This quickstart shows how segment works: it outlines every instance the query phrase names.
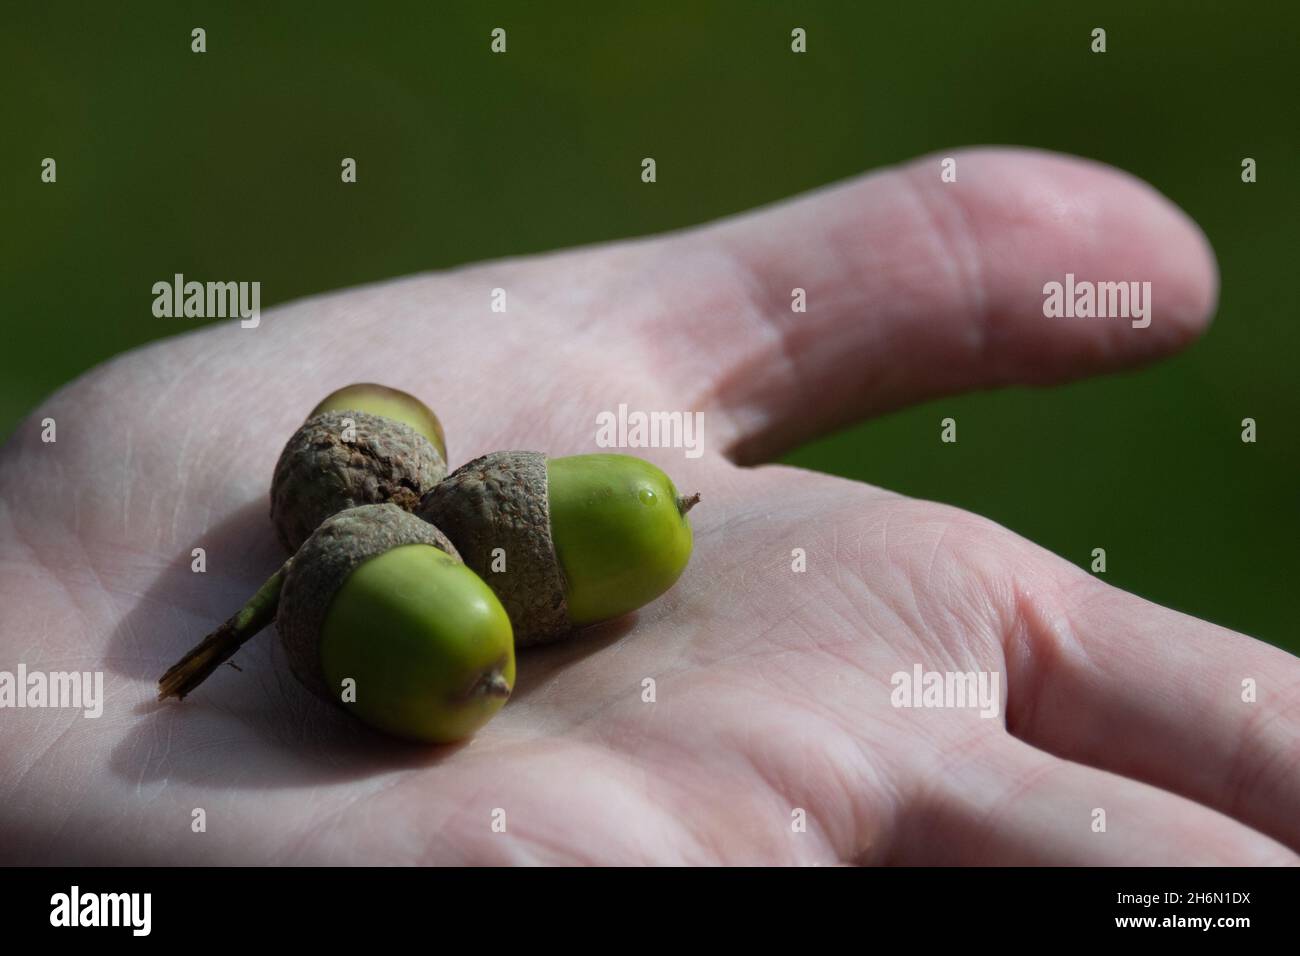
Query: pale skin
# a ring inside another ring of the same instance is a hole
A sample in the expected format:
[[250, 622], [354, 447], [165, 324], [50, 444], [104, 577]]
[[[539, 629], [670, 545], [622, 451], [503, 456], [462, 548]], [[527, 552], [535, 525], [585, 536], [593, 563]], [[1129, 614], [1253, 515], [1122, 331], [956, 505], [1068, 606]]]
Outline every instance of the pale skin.
[[[1214, 255], [1196, 225], [1148, 186], [1112, 169], [1048, 153], [994, 150], [958, 153], [959, 184], [940, 183], [938, 156], [870, 175], [777, 206], [677, 234], [425, 275], [300, 301], [267, 313], [256, 330], [230, 322], [118, 357], [57, 392], [19, 428], [0, 456], [0, 670], [103, 670], [106, 702], [99, 720], [53, 709], [0, 711], [0, 854], [6, 862], [259, 863], [1290, 864], [1300, 848], [1300, 661], [1282, 650], [1134, 597], [980, 516], [847, 480], [760, 463], [830, 428], [938, 395], [1015, 383], [1047, 384], [1154, 360], [1190, 344], [1208, 323], [1218, 295]], [[705, 455], [648, 451], [685, 492], [700, 491], [694, 557], [677, 587], [633, 617], [521, 656], [514, 698], [467, 746], [427, 749], [385, 739], [313, 697], [291, 678], [273, 629], [262, 633], [184, 702], [155, 703], [155, 679], [190, 645], [234, 610], [282, 560], [267, 515], [267, 485], [281, 444], [326, 391], [367, 379], [406, 389], [429, 401], [444, 421], [453, 466], [493, 449], [594, 452], [595, 415], [618, 407], [705, 411]], [[1116, 320], [1045, 320], [1041, 285], [1069, 272], [1082, 278], [1151, 280], [1156, 312], [1147, 330]], [[1000, 673], [999, 713], [893, 707], [891, 674], [923, 668]], [[807, 289], [809, 311], [790, 311], [792, 288]], [[506, 289], [508, 312], [489, 311], [492, 289]], [[57, 443], [40, 442], [43, 418], [57, 420]], [[194, 547], [206, 548], [207, 573], [190, 571]], [[793, 548], [806, 550], [807, 572], [791, 571]], [[1257, 681], [1258, 701], [1241, 700], [1245, 678]]]

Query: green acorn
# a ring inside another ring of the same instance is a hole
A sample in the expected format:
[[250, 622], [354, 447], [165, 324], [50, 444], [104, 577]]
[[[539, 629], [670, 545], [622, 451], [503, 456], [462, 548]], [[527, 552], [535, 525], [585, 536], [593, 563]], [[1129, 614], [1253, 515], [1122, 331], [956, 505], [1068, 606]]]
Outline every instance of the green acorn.
[[517, 647], [546, 642], [568, 633], [572, 628], [621, 616], [655, 599], [675, 583], [689, 561], [693, 533], [686, 515], [700, 496], [680, 497], [668, 476], [649, 462], [628, 455], [598, 454], [549, 459], [539, 452], [497, 452], [469, 462], [426, 493], [416, 513], [446, 532], [466, 562], [495, 591], [511, 618]]
[[184, 697], [274, 618], [293, 673], [311, 692], [343, 706], [367, 724], [393, 735], [424, 742], [450, 742], [470, 736], [502, 707], [515, 681], [514, 639], [507, 614], [492, 591], [460, 560], [454, 547], [436, 528], [391, 503], [350, 508], [328, 518], [244, 608], [164, 674], [159, 683], [159, 698]]
[[445, 463], [447, 456], [444, 429], [436, 414], [417, 398], [404, 391], [374, 383], [356, 383], [336, 390], [320, 402], [308, 415], [309, 419], [322, 413], [358, 410], [404, 423], [429, 440]]
[[435, 414], [414, 396], [386, 386], [364, 383], [341, 388], [323, 399], [285, 445], [275, 468], [271, 491], [271, 517], [279, 539], [288, 552], [293, 553], [326, 518], [345, 509], [366, 504], [390, 502], [412, 512], [423, 494], [446, 475], [446, 449], [442, 427]]

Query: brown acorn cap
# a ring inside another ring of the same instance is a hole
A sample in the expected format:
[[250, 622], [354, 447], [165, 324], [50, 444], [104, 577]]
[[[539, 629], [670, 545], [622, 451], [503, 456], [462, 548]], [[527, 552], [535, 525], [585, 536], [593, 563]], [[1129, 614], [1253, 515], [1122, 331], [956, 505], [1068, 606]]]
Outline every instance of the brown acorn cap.
[[[309, 418], [289, 440], [277, 461], [271, 491], [271, 517], [282, 545], [292, 554], [326, 518], [347, 508], [387, 501], [413, 512], [423, 494], [446, 475], [446, 464], [433, 443], [407, 424], [361, 411], [329, 411]], [[353, 423], [354, 441], [344, 441], [347, 419]]]
[[[427, 493], [416, 512], [419, 516], [439, 527], [456, 545], [466, 565], [476, 572], [494, 591], [510, 617], [517, 647], [551, 641], [571, 631], [565, 594], [566, 584], [551, 536], [546, 455], [531, 451], [496, 452], [476, 459], [459, 468]], [[495, 549], [504, 551], [505, 571], [493, 571]]]
[[368, 559], [407, 544], [429, 544], [460, 560], [454, 545], [437, 528], [392, 503], [354, 507], [329, 517], [315, 530], [289, 562], [279, 601], [277, 625], [292, 671], [309, 690], [335, 703], [339, 696], [326, 684], [320, 663], [319, 639], [332, 599], [352, 571]]

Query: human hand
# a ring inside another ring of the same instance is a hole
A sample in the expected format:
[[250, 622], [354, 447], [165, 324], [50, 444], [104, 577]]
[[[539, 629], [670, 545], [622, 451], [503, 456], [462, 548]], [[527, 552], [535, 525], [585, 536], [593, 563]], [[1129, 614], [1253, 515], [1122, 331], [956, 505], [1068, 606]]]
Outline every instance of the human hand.
[[[962, 389], [1058, 381], [1151, 360], [1187, 344], [1203, 329], [1217, 297], [1214, 258], [1196, 226], [1146, 185], [1094, 163], [1030, 151], [982, 150], [959, 154], [961, 184], [941, 184], [937, 158], [863, 178], [775, 207], [674, 235], [452, 270], [304, 300], [272, 311], [255, 330], [231, 322], [118, 357], [57, 393], [21, 427], [0, 456], [0, 669], [105, 671], [104, 716], [54, 709], [0, 711], [0, 843], [9, 862], [125, 863], [1294, 863], [1300, 844], [1300, 661], [1280, 650], [1130, 596], [977, 515], [820, 474], [755, 463], [859, 417]], [[530, 448], [556, 455], [593, 451], [595, 414], [611, 408], [704, 410], [706, 453], [696, 461], [670, 450], [639, 450], [704, 501], [692, 514], [697, 550], [677, 587], [633, 617], [579, 632], [561, 644], [521, 653], [515, 695], [468, 745], [430, 749], [387, 740], [313, 697], [292, 679], [273, 635], [258, 637], [182, 704], [154, 702], [157, 675], [235, 608], [282, 562], [267, 515], [267, 491], [278, 450], [314, 403], [335, 386], [370, 379], [405, 389], [428, 401], [446, 425], [453, 466], [492, 449]], [[1041, 285], [1068, 272], [1093, 280], [1151, 279], [1156, 311], [1148, 329], [1113, 320], [1045, 320]], [[926, 670], [1000, 674], [999, 720], [970, 709], [895, 708], [891, 675]], [[508, 313], [488, 311], [491, 289], [507, 290]], [[1241, 701], [1242, 678], [1259, 681], [1258, 703]], [[206, 548], [207, 574], [190, 572], [193, 547]], [[790, 311], [792, 288], [807, 289], [809, 311]], [[42, 418], [57, 420], [57, 443], [39, 441]], [[792, 573], [791, 549], [806, 549], [807, 572]], [[191, 832], [193, 809], [206, 811], [206, 833]], [[1093, 832], [1094, 807], [1106, 810], [1106, 832]], [[642, 701], [643, 679], [656, 680], [655, 703]]]

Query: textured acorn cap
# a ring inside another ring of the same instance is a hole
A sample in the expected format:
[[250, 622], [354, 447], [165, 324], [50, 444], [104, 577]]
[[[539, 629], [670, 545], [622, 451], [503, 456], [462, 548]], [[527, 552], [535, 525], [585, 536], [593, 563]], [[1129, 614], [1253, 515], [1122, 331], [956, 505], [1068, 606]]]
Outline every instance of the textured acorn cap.
[[443, 459], [447, 460], [445, 433], [440, 419], [425, 403], [408, 392], [378, 383], [364, 382], [348, 385], [331, 392], [308, 413], [308, 419], [327, 411], [360, 410], [396, 420], [411, 426], [431, 441]]
[[[271, 518], [283, 547], [292, 554], [327, 517], [354, 506], [391, 502], [408, 511], [414, 511], [422, 495], [446, 475], [446, 465], [436, 446], [409, 425], [362, 411], [330, 411], [309, 418], [285, 445], [276, 466], [271, 491]], [[353, 441], [343, 440], [348, 419], [353, 423]]]
[[289, 562], [279, 601], [276, 623], [293, 673], [309, 690], [335, 703], [339, 698], [335, 690], [327, 686], [320, 664], [319, 641], [332, 599], [354, 569], [368, 559], [407, 544], [429, 544], [460, 560], [456, 549], [439, 529], [391, 503], [354, 507], [329, 517], [312, 533]]
[[[566, 583], [551, 537], [546, 456], [532, 451], [495, 452], [467, 463], [427, 492], [416, 513], [442, 530], [457, 547], [464, 562], [484, 580], [498, 596], [511, 621], [517, 647], [552, 641], [572, 630], [565, 597]], [[493, 571], [494, 549], [504, 549], [505, 571]]]

